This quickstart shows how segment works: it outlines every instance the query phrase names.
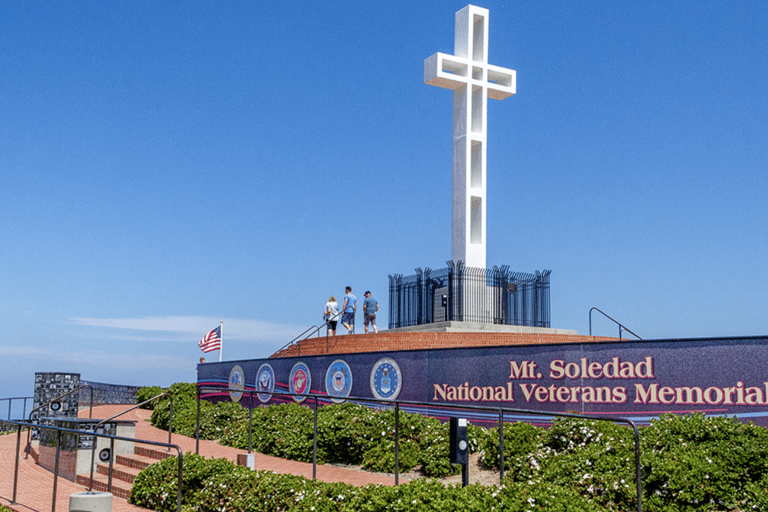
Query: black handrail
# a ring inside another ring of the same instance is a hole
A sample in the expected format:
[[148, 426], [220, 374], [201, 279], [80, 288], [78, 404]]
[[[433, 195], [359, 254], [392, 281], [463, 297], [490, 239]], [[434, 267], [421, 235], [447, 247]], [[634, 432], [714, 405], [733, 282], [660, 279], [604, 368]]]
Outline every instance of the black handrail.
[[[473, 405], [465, 405], [396, 400], [383, 400], [364, 397], [346, 396], [344, 400], [367, 403], [392, 404], [395, 409], [395, 485], [399, 484], [399, 443], [398, 416], [400, 405], [417, 406], [427, 406], [431, 408], [466, 410], [475, 410], [498, 411], [499, 415], [500, 449], [500, 484], [503, 478], [503, 423], [504, 413], [520, 414], [543, 417], [557, 417], [606, 421], [614, 423], [625, 423], [633, 428], [634, 434], [635, 456], [635, 472], [638, 507], [638, 512], [642, 512], [642, 491], [639, 430], [634, 422], [628, 418], [571, 413], [550, 412], [511, 408]], [[328, 395], [308, 394], [301, 394], [276, 391], [272, 392], [203, 386], [197, 386], [197, 397], [196, 455], [199, 451], [200, 427], [200, 408], [201, 390], [221, 392], [232, 392], [254, 394], [264, 394], [308, 398], [314, 398], [315, 415], [313, 452], [313, 479], [315, 479], [316, 472], [317, 432], [316, 411], [318, 399], [330, 401], [334, 398]], [[249, 421], [249, 454], [251, 445], [252, 425]]]
[[589, 312], [589, 335], [592, 336], [592, 311], [595, 310], [597, 311], [607, 318], [612, 321], [619, 326], [619, 341], [623, 340], [622, 339], [622, 330], [630, 333], [639, 340], [643, 339], [617, 321], [596, 307], [592, 307]]
[[[286, 349], [294, 344], [294, 343], [302, 341], [311, 337], [316, 333], [320, 338], [320, 331], [323, 327], [327, 327], [330, 321], [337, 319], [343, 315], [339, 312], [331, 318], [327, 319], [321, 326], [315, 325], [310, 327], [276, 351], [276, 353], [280, 352]], [[329, 336], [327, 331], [326, 338]]]
[[8, 415], [7, 419], [11, 419], [12, 404], [14, 400], [23, 400], [23, 411], [21, 416], [23, 419], [26, 415], [26, 406], [28, 400], [34, 400], [34, 397], [10, 397], [6, 398], [0, 398], [0, 401], [8, 400], [9, 403], [8, 408]]
[[[164, 396], [170, 397], [169, 423], [168, 432], [168, 444], [170, 445], [171, 440], [173, 409], [173, 395], [169, 392], [164, 392], [129, 408], [119, 413], [101, 421], [93, 426], [92, 432], [95, 433], [100, 426], [120, 416], [158, 399]], [[96, 447], [96, 439], [94, 439], [92, 444], [90, 474], [89, 489], [87, 490], [91, 491], [93, 486], [93, 480], [95, 459]], [[111, 488], [111, 468], [112, 459], [110, 456], [109, 488]], [[110, 454], [114, 454], [114, 446], [110, 445]], [[170, 447], [168, 449], [170, 452]]]
[[[18, 469], [20, 450], [20, 440], [22, 427], [42, 429], [55, 431], [57, 433], [56, 454], [56, 462], [54, 468], [53, 494], [52, 501], [51, 512], [55, 512], [57, 480], [58, 478], [59, 458], [61, 446], [61, 434], [64, 433], [74, 434], [80, 436], [86, 434], [110, 439], [112, 443], [115, 441], [123, 441], [134, 442], [158, 446], [171, 447], [176, 449], [178, 453], [178, 480], [177, 503], [177, 512], [181, 512], [183, 455], [181, 448], [177, 445], [152, 441], [98, 433], [30, 423], [21, 422], [13, 420], [4, 420], [0, 419], [0, 422], [15, 425], [17, 426], [17, 445], [15, 459], [15, 463], [12, 504], [16, 503], [18, 477]], [[92, 459], [91, 464], [95, 463]]]
[[[28, 419], [28, 422], [32, 423], [32, 414], [36, 411], [41, 409], [46, 406], [78, 391], [86, 387], [90, 388], [90, 395], [89, 418], [92, 418], [93, 404], [93, 387], [89, 384], [84, 384], [75, 389], [61, 395], [44, 403], [30, 411]], [[25, 459], [28, 458], [29, 452], [31, 448], [31, 430], [28, 430], [26, 453]], [[78, 401], [79, 403], [79, 396]]]

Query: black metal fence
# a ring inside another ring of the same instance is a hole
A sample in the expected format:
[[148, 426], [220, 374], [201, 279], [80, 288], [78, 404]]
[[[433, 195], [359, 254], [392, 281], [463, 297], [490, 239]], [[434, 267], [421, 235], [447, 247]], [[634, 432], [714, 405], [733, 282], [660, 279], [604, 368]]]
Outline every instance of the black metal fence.
[[[51, 512], [55, 512], [56, 508], [57, 485], [60, 466], [61, 451], [67, 443], [63, 441], [62, 436], [69, 436], [76, 439], [85, 434], [110, 440], [110, 454], [115, 454], [114, 441], [121, 441], [159, 446], [176, 449], [178, 457], [177, 494], [177, 512], [181, 512], [183, 465], [183, 453], [179, 445], [93, 432], [83, 432], [83, 431], [14, 420], [6, 420], [0, 419], [0, 423], [16, 428], [16, 446], [14, 464], [14, 473], [12, 497], [10, 503], [14, 506], [17, 502], [17, 490], [19, 478], [19, 466], [21, 447], [21, 435], [22, 429], [38, 429], [55, 432], [55, 439], [52, 443], [55, 447], [55, 460], [53, 474], [53, 484], [51, 508]], [[108, 492], [111, 492], [111, 482], [114, 457], [110, 457], [109, 464], [109, 483]], [[91, 472], [91, 483], [88, 492], [92, 492], [93, 475]], [[29, 485], [39, 485], [39, 480]], [[77, 441], [68, 443], [76, 445]]]
[[416, 275], [405, 277], [399, 274], [389, 275], [389, 329], [449, 321], [540, 327], [550, 327], [550, 270], [537, 271], [533, 274], [512, 272], [505, 266], [488, 269], [466, 267], [463, 262], [447, 261], [448, 267], [436, 270], [416, 268]]
[[[642, 512], [642, 490], [639, 431], [636, 424], [627, 418], [573, 413], [567, 413], [465, 404], [467, 405], [411, 401], [374, 399], [366, 397], [347, 396], [344, 400], [372, 407], [381, 407], [394, 408], [395, 414], [394, 437], [395, 485], [399, 485], [399, 459], [400, 427], [399, 412], [402, 406], [429, 406], [436, 411], [440, 411], [448, 417], [461, 417], [467, 410], [498, 412], [499, 454], [499, 477], [501, 486], [504, 480], [504, 435], [505, 413], [520, 414], [533, 417], [556, 418], [574, 418], [625, 424], [633, 429], [635, 454], [634, 459], [638, 512]], [[197, 407], [196, 430], [195, 434], [196, 442], [195, 454], [199, 454], [201, 408], [200, 404], [204, 391], [245, 393], [249, 395], [248, 444], [248, 453], [252, 452], [253, 418], [253, 394], [268, 394], [272, 396], [283, 396], [311, 398], [313, 411], [313, 467], [312, 480], [316, 479], [318, 426], [318, 404], [321, 399], [327, 405], [331, 405], [333, 399], [326, 395], [320, 395], [312, 393], [300, 394], [278, 391], [271, 392], [218, 387], [198, 386], [196, 394]], [[468, 483], [468, 475], [463, 482]], [[466, 463], [463, 470], [467, 470]], [[266, 406], [262, 404], [256, 407]]]

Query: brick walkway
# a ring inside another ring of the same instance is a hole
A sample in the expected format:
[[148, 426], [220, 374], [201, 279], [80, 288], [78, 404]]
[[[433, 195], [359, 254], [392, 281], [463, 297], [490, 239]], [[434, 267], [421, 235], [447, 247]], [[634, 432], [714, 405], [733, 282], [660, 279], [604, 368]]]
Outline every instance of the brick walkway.
[[[30, 458], [25, 460], [22, 454], [20, 459], [16, 503], [12, 505], [14, 472], [14, 460], [16, 448], [16, 434], [0, 436], [0, 504], [19, 512], [46, 512], [52, 510], [53, 474], [39, 466]], [[345, 482], [356, 485], [363, 485], [371, 483], [394, 485], [394, 477], [380, 475], [323, 465], [317, 465], [317, 479], [332, 482]], [[278, 473], [298, 475], [312, 478], [312, 464], [292, 461], [255, 453], [255, 469], [274, 471]], [[146, 421], [152, 412], [138, 409], [128, 413], [120, 418], [136, 421], [136, 438], [160, 442], [168, 442], [168, 433], [154, 428]], [[87, 487], [82, 486], [58, 477], [55, 511], [66, 512], [69, 507], [69, 495], [87, 491]], [[238, 454], [246, 451], [223, 446], [214, 442], [200, 440], [200, 454], [209, 458], [224, 458], [235, 461]], [[96, 406], [93, 413], [93, 418], [107, 418], [123, 410], [127, 406]], [[174, 434], [170, 442], [179, 445], [184, 453], [195, 451], [195, 439]], [[137, 512], [145, 509], [128, 504], [125, 500], [114, 497], [112, 508], [113, 512]], [[80, 412], [80, 417], [88, 417], [88, 411], [86, 407]], [[26, 434], [22, 432], [21, 446], [23, 450], [26, 440]]]

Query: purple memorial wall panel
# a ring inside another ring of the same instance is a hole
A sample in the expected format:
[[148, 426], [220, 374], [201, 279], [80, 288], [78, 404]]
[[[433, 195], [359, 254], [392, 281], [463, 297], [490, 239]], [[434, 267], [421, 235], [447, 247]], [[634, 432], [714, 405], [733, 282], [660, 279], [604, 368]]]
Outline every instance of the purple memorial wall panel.
[[[429, 407], [404, 406], [403, 409], [443, 417], [448, 416], [440, 404], [481, 405], [548, 412], [573, 412], [626, 417], [642, 424], [663, 413], [688, 413], [699, 411], [709, 415], [726, 415], [768, 426], [768, 337], [636, 341], [400, 351], [251, 360], [203, 364], [198, 367], [198, 386], [226, 388], [232, 368], [237, 365], [243, 370], [246, 390], [265, 391], [270, 377], [274, 373], [274, 391], [307, 393], [306, 383], [311, 382], [308, 392], [328, 396], [326, 403], [343, 401], [346, 396], [431, 403]], [[499, 413], [471, 411], [467, 415], [475, 421], [496, 421]], [[261, 395], [265, 400], [253, 399], [255, 404], [292, 402], [294, 397]], [[230, 399], [228, 392], [204, 392], [209, 400]], [[505, 413], [505, 420], [536, 420], [523, 414]], [[239, 401], [248, 406], [247, 393]]]

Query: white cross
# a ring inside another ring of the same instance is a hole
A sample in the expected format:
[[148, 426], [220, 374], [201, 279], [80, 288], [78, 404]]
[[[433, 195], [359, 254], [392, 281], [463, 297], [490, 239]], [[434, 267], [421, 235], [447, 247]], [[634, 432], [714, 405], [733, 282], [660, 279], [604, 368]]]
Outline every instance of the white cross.
[[424, 83], [453, 90], [453, 188], [452, 211], [452, 260], [464, 261], [467, 267], [486, 268], [486, 206], [487, 98], [502, 100], [516, 93], [516, 71], [488, 64], [488, 9], [469, 5], [455, 14], [455, 55], [436, 53], [424, 61]]

